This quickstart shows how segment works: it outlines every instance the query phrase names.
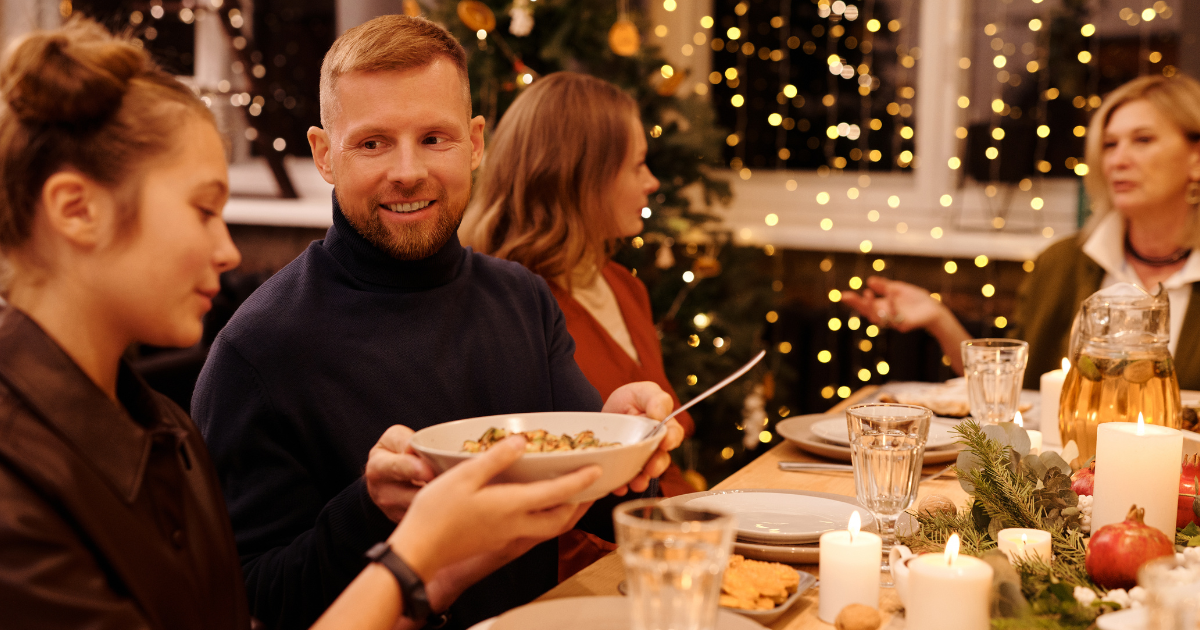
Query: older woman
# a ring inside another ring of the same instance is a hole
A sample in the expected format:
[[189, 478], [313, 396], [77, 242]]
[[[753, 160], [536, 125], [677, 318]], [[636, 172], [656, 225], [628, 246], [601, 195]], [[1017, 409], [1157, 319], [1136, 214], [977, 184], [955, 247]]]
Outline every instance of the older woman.
[[[1170, 296], [1171, 347], [1181, 388], [1200, 389], [1200, 334], [1181, 335], [1182, 330], [1200, 331], [1200, 300], [1192, 300], [1194, 283], [1200, 282], [1200, 256], [1190, 256], [1200, 237], [1197, 209], [1200, 204], [1200, 82], [1180, 74], [1171, 78], [1151, 76], [1137, 78], [1113, 91], [1092, 117], [1087, 139], [1086, 161], [1093, 166], [1085, 180], [1095, 214], [1081, 233], [1054, 243], [1037, 258], [1035, 268], [1020, 288], [1011, 336], [1031, 343], [1025, 386], [1036, 389], [1039, 375], [1055, 368], [1067, 352], [1072, 321], [1082, 301], [1099, 289], [1120, 282], [1133, 283], [1154, 292], [1160, 283]], [[950, 310], [913, 285], [875, 277], [868, 280], [868, 289], [861, 295], [845, 293], [845, 301], [875, 323], [886, 323], [902, 331], [924, 328], [934, 335], [961, 374], [959, 343], [969, 337]]]

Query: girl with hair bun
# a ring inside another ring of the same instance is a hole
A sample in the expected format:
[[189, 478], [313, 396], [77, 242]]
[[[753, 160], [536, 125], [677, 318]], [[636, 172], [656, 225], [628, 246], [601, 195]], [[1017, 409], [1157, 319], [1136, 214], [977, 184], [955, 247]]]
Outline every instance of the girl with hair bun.
[[[59, 30], [32, 33], [16, 43], [0, 67], [0, 258], [6, 270], [0, 301], [0, 609], [4, 628], [61, 627], [196, 629], [252, 626], [234, 539], [215, 472], [197, 428], [180, 408], [150, 389], [120, 358], [131, 343], [189, 347], [201, 338], [201, 322], [219, 288], [219, 275], [241, 261], [220, 214], [229, 194], [224, 145], [207, 108], [190, 90], [156, 67], [141, 49], [87, 21], [74, 21]], [[555, 480], [522, 486], [485, 484], [524, 453], [520, 437], [442, 475], [418, 492], [403, 522], [316, 626], [383, 628], [418, 623], [432, 611], [443, 610], [468, 584], [575, 523], [583, 509], [563, 501], [589, 485], [600, 472], [594, 466]], [[401, 455], [373, 452], [374, 466]]]

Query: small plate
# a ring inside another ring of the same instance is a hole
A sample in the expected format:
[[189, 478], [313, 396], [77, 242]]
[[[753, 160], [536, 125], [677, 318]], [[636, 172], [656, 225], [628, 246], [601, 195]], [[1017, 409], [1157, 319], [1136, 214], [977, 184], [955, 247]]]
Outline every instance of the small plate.
[[[851, 462], [851, 452], [848, 447], [827, 442], [816, 435], [811, 429], [811, 425], [819, 421], [836, 417], [829, 414], [814, 414], [792, 417], [776, 423], [776, 432], [801, 450], [832, 459]], [[955, 462], [962, 445], [956, 443], [946, 448], [925, 449], [923, 465]], [[837, 414], [836, 418], [841, 418], [844, 424], [844, 414]]]
[[1102, 615], [1096, 618], [1096, 625], [1101, 630], [1146, 630], [1149, 626], [1149, 620], [1147, 614], [1147, 609], [1143, 607], [1124, 609]]
[[[498, 617], [491, 626], [483, 626], [491, 630], [610, 630], [630, 628], [631, 616], [629, 599], [618, 596], [607, 597], [584, 597], [564, 598], [535, 602], [509, 611]], [[762, 630], [763, 626], [751, 620], [723, 609], [718, 611], [716, 630]], [[477, 624], [476, 629], [483, 625]]]
[[757, 610], [747, 610], [722, 607], [722, 610], [733, 612], [753, 620], [765, 626], [777, 620], [799, 600], [802, 594], [818, 582], [816, 576], [806, 572], [798, 571], [799, 579], [798, 589], [788, 599], [771, 609]]
[[854, 498], [842, 495], [806, 491], [771, 489], [749, 489], [700, 492], [669, 498], [669, 504], [707, 509], [734, 515], [737, 520], [737, 538], [741, 541], [760, 544], [791, 545], [817, 542], [822, 533], [833, 530], [845, 529], [853, 512], [858, 511], [864, 528], [872, 528], [874, 522], [870, 512], [859, 504]]
[[800, 564], [819, 564], [819, 545], [815, 543], [807, 545], [769, 545], [736, 541], [734, 541], [734, 552], [747, 558], [795, 565]]
[[[798, 601], [803, 594], [817, 583], [817, 577], [807, 572], [797, 571], [799, 578], [797, 590], [783, 602], [770, 609], [754, 610], [739, 609], [722, 606], [722, 610], [733, 612], [754, 620], [759, 623], [765, 625], [772, 623], [780, 617]], [[618, 591], [624, 596], [628, 596], [627, 588], [627, 582], [623, 580], [618, 585]]]
[[[844, 417], [816, 421], [810, 427], [810, 431], [818, 437], [832, 443], [849, 446], [850, 442], [847, 423]], [[954, 423], [935, 420], [930, 423], [926, 445], [926, 449], [938, 449], [953, 446], [958, 438], [950, 431], [956, 426]]]

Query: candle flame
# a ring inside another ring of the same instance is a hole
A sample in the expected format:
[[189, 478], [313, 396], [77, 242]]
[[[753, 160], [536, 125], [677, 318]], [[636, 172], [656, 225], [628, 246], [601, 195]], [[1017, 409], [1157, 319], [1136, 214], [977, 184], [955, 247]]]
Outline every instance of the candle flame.
[[1069, 372], [1071, 365], [1070, 361], [1064, 357], [1061, 363], [1064, 374]]
[[1023, 533], [1021, 536], [1021, 550], [1023, 551], [1025, 548], [1027, 544], [1027, 535]]
[[1015, 415], [1014, 422], [1016, 425], [1023, 428], [1023, 419], [1021, 414], [1018, 410]]
[[855, 535], [859, 532], [861, 524], [861, 517], [856, 509], [849, 518], [848, 529], [851, 542], [853, 542]]
[[960, 540], [958, 534], [954, 533], [947, 541], [944, 555], [947, 566], [953, 566], [955, 561], [958, 556], [960, 545]]
[[1140, 436], [1145, 435], [1145, 422], [1143, 416], [1141, 412], [1139, 412], [1138, 420], [1138, 424], [1136, 434]]

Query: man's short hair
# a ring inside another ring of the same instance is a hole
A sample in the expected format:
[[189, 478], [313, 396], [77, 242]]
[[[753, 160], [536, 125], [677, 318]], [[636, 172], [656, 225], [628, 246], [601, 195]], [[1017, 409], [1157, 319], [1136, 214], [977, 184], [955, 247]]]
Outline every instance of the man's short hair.
[[357, 71], [363, 72], [413, 69], [424, 67], [440, 57], [448, 58], [456, 67], [462, 80], [468, 116], [472, 115], [466, 51], [453, 35], [439, 25], [424, 18], [401, 15], [383, 15], [348, 30], [335, 41], [323, 60], [320, 78], [320, 110], [322, 126], [328, 131], [333, 114], [338, 108], [335, 90], [337, 81], [342, 75]]

